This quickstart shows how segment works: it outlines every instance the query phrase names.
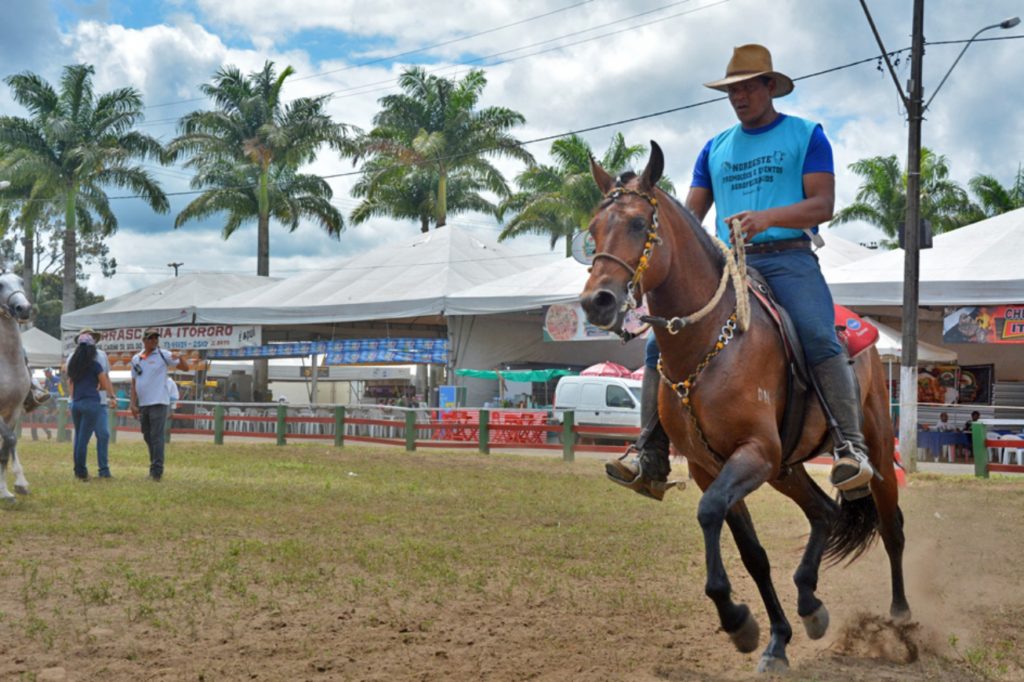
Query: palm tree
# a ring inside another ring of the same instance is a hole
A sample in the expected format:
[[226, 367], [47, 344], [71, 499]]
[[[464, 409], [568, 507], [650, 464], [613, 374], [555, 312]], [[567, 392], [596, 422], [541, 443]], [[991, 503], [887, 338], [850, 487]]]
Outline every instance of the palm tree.
[[[570, 255], [573, 236], [587, 226], [603, 196], [591, 177], [590, 162], [594, 152], [584, 138], [574, 135], [553, 141], [550, 152], [555, 161], [554, 165], [531, 165], [516, 178], [520, 190], [505, 199], [499, 206], [498, 216], [501, 221], [508, 215], [512, 216], [498, 237], [500, 241], [526, 234], [549, 235], [552, 248], [562, 236], [566, 241], [566, 256]], [[616, 176], [647, 153], [645, 145], [627, 145], [621, 133], [616, 133], [601, 159], [601, 166]], [[671, 181], [666, 177], [659, 182], [659, 187], [668, 192], [675, 192]]]
[[1024, 207], [1024, 167], [1019, 166], [1012, 186], [1006, 187], [992, 176], [980, 173], [967, 182], [971, 190], [978, 199], [984, 217], [990, 217]]
[[[829, 226], [833, 226], [859, 220], [878, 226], [888, 238], [881, 243], [885, 248], [896, 248], [899, 224], [904, 221], [906, 209], [906, 176], [895, 155], [872, 157], [855, 162], [848, 167], [864, 179], [856, 196], [856, 201], [837, 212]], [[965, 190], [949, 177], [949, 165], [945, 156], [936, 154], [926, 147], [921, 150], [921, 181], [920, 216], [931, 223], [933, 232], [939, 234], [952, 230], [972, 222], [972, 205]]]
[[[526, 121], [521, 114], [504, 106], [476, 109], [487, 81], [482, 70], [473, 70], [460, 81], [430, 75], [422, 68], [412, 67], [398, 78], [403, 93], [379, 99], [382, 109], [374, 118], [375, 127], [361, 142], [355, 159], [367, 158], [364, 167], [366, 208], [356, 209], [402, 218], [417, 217], [423, 226], [423, 207], [430, 206], [435, 227], [445, 226], [449, 213], [483, 210], [492, 213], [496, 209], [480, 197], [480, 191], [488, 191], [502, 198], [510, 193], [504, 177], [487, 159], [493, 155], [532, 163], [532, 157], [508, 131]], [[409, 201], [402, 196], [403, 186], [417, 193], [416, 210], [409, 211]]]
[[[351, 189], [352, 196], [364, 198], [350, 216], [353, 224], [361, 224], [376, 216], [383, 216], [403, 220], [417, 220], [420, 224], [421, 233], [429, 232], [431, 222], [435, 219], [438, 190], [437, 177], [425, 168], [394, 163], [392, 159], [379, 155], [363, 164], [361, 178]], [[449, 209], [455, 212], [474, 211], [493, 215], [497, 210], [495, 205], [480, 194], [485, 188], [472, 174], [460, 169], [448, 176], [446, 192]]]
[[62, 301], [64, 314], [74, 311], [77, 276], [77, 237], [79, 231], [107, 236], [118, 230], [118, 221], [110, 206], [106, 188], [111, 186], [125, 189], [141, 198], [155, 211], [163, 213], [169, 209], [167, 198], [155, 180], [140, 166], [132, 165], [131, 161], [161, 158], [162, 148], [155, 139], [132, 129], [143, 117], [141, 94], [130, 86], [99, 95], [93, 92], [92, 79], [94, 67], [80, 64], [64, 67], [59, 93], [38, 75], [28, 72], [5, 78], [15, 100], [30, 112], [29, 119], [10, 116], [0, 117], [0, 147], [6, 152], [0, 164], [0, 171], [16, 185], [30, 187], [19, 221], [25, 226], [34, 226], [47, 205], [56, 204], [63, 209], [65, 225]]
[[188, 113], [179, 122], [179, 135], [167, 147], [167, 160], [174, 161], [188, 156], [185, 166], [197, 170], [191, 182], [193, 188], [206, 190], [180, 213], [175, 222], [176, 229], [187, 222], [223, 212], [228, 216], [222, 233], [226, 239], [241, 225], [254, 219], [257, 224], [257, 275], [269, 276], [269, 225], [271, 216], [294, 230], [301, 218], [313, 218], [330, 234], [336, 236], [345, 228], [342, 215], [329, 203], [333, 193], [327, 183], [317, 176], [298, 174], [297, 169], [313, 160], [323, 144], [338, 151], [349, 151], [346, 125], [335, 123], [325, 111], [328, 96], [298, 98], [285, 105], [281, 94], [285, 80], [295, 72], [290, 66], [276, 75], [273, 62], [267, 61], [261, 70], [245, 76], [233, 65], [218, 70], [211, 83], [202, 85], [203, 92], [214, 101], [216, 108]]

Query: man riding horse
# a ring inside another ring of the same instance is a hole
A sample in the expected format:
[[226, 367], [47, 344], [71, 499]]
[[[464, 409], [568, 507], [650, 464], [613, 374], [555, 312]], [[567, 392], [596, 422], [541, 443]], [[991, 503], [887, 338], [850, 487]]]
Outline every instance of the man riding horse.
[[[862, 430], [862, 409], [857, 382], [846, 354], [836, 337], [832, 298], [812, 250], [812, 237], [820, 223], [832, 218], [834, 201], [834, 172], [831, 146], [819, 124], [775, 111], [772, 98], [788, 95], [794, 88], [792, 79], [773, 69], [770, 52], [761, 45], [746, 45], [735, 48], [724, 78], [704, 85], [726, 93], [740, 123], [710, 139], [698, 156], [685, 204], [701, 222], [715, 203], [717, 237], [731, 244], [730, 227], [735, 220], [747, 237], [747, 262], [765, 276], [777, 299], [790, 314], [823, 400], [837, 423], [842, 438], [835, 445], [831, 481], [849, 500], [868, 494], [868, 484], [874, 474]], [[621, 458], [607, 462], [606, 471], [613, 480], [659, 501], [670, 486], [669, 440], [658, 419], [658, 347], [653, 334], [649, 340], [641, 393], [642, 431], [633, 449], [640, 453], [631, 462]]]

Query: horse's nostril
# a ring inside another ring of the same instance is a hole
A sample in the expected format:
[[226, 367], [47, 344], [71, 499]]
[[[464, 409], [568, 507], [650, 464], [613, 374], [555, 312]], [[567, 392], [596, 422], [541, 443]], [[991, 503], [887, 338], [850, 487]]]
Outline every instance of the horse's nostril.
[[615, 296], [610, 291], [602, 290], [595, 294], [594, 299], [594, 303], [595, 307], [601, 309], [615, 306], [616, 302]]

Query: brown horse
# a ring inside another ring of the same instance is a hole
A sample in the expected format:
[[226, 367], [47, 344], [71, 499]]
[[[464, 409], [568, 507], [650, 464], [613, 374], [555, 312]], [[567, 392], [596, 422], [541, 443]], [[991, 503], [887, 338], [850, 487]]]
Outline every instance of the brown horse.
[[[835, 502], [811, 479], [801, 462], [830, 448], [826, 419], [816, 399], [807, 402], [804, 429], [794, 452], [784, 462], [780, 432], [787, 392], [787, 358], [778, 330], [761, 306], [753, 303], [748, 331], [735, 330], [736, 292], [731, 286], [705, 317], [673, 334], [666, 327], [653, 329], [661, 351], [663, 376], [659, 396], [659, 416], [674, 446], [685, 455], [691, 475], [703, 492], [697, 511], [705, 542], [707, 577], [705, 591], [717, 609], [721, 625], [742, 653], [756, 649], [760, 631], [747, 605], [732, 602], [730, 583], [723, 564], [720, 543], [723, 522], [729, 526], [745, 566], [756, 583], [770, 619], [770, 638], [757, 670], [778, 671], [788, 667], [785, 649], [793, 633], [773, 587], [767, 553], [759, 543], [743, 498], [766, 482], [798, 504], [809, 521], [811, 535], [793, 579], [798, 589], [798, 612], [811, 639], [823, 637], [828, 626], [828, 611], [815, 593], [822, 557], [836, 562], [859, 557], [880, 533], [889, 558], [892, 586], [891, 617], [909, 620], [902, 570], [904, 535], [893, 462], [894, 442], [882, 365], [874, 347], [858, 355], [855, 362], [864, 411], [864, 432], [873, 466], [881, 475], [870, 482], [871, 496]], [[592, 159], [592, 174], [605, 197], [588, 227], [597, 249], [581, 303], [591, 324], [619, 332], [630, 300], [646, 294], [650, 315], [665, 319], [690, 315], [710, 302], [723, 278], [724, 255], [689, 211], [655, 186], [665, 165], [661, 149], [654, 143], [644, 173], [614, 179]]]

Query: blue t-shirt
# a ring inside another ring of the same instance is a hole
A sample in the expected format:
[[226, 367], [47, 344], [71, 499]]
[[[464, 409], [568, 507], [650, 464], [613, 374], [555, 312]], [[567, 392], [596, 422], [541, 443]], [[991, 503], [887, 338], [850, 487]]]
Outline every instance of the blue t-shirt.
[[[721, 218], [746, 210], [759, 210], [798, 202], [803, 199], [803, 175], [820, 172], [834, 173], [831, 145], [819, 124], [796, 117], [781, 114], [767, 126], [749, 130], [737, 125], [709, 140], [699, 155], [695, 165], [691, 186], [711, 189], [717, 210], [716, 231], [727, 242], [729, 232]], [[800, 230], [772, 227], [753, 238], [755, 243], [780, 239], [799, 238], [804, 236]], [[717, 177], [712, 174], [712, 167], [722, 170]]]
[[100, 397], [98, 387], [98, 377], [103, 371], [103, 369], [98, 361], [94, 361], [83, 376], [73, 382], [73, 401], [92, 400], [99, 401]]

